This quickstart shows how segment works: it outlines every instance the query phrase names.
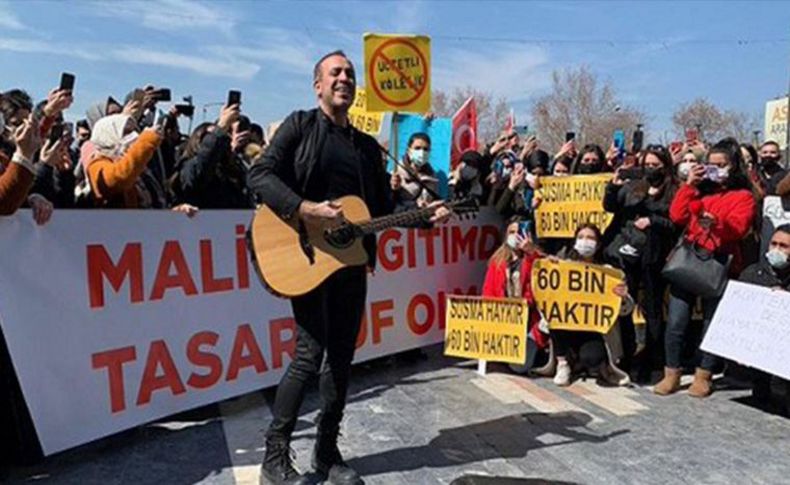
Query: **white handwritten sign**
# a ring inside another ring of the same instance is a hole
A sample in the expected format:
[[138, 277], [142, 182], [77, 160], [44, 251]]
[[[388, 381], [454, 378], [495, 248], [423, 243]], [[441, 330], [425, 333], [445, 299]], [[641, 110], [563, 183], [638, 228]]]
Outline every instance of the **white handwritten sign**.
[[701, 346], [702, 350], [716, 354], [751, 367], [757, 368], [786, 379], [790, 379], [790, 300], [790, 292], [781, 291], [735, 281], [730, 281], [715, 314]]

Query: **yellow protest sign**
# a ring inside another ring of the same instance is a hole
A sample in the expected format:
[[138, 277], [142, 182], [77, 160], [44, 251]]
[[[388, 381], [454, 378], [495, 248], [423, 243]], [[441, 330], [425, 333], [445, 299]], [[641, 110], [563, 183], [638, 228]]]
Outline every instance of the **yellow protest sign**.
[[365, 76], [368, 110], [374, 112], [395, 111], [425, 113], [429, 111], [431, 103], [430, 84], [430, 38], [426, 36], [389, 35], [366, 33], [364, 37]]
[[534, 264], [532, 271], [532, 288], [537, 307], [551, 329], [563, 330], [592, 331], [604, 334], [608, 333], [615, 324], [620, 312], [621, 298], [614, 293], [614, 288], [623, 282], [624, 273], [616, 269], [602, 266], [570, 261], [551, 261], [547, 259], [538, 259]]
[[357, 87], [354, 103], [350, 108], [348, 114], [349, 119], [352, 125], [359, 130], [372, 136], [376, 137], [380, 134], [383, 122], [384, 114], [380, 112], [370, 112], [367, 108], [367, 96], [364, 88]]
[[449, 295], [447, 298], [446, 313], [445, 344], [445, 355], [464, 358], [520, 364], [526, 363], [526, 345], [528, 318], [528, 306], [525, 299], [484, 298], [478, 297]]
[[589, 175], [558, 177], [552, 176], [540, 178], [540, 189], [538, 193], [540, 204], [535, 211], [537, 236], [541, 238], [571, 238], [579, 225], [585, 223], [592, 223], [599, 227], [603, 232], [612, 220], [614, 214], [606, 212], [603, 208], [603, 199], [606, 185], [612, 177], [612, 173], [611, 174]]

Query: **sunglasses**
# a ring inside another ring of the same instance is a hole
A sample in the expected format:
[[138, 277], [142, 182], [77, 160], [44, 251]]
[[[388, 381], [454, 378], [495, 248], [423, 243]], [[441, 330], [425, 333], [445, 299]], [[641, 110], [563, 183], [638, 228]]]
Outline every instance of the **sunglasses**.
[[646, 150], [650, 151], [663, 152], [667, 151], [667, 148], [662, 145], [658, 144], [651, 144], [647, 145]]

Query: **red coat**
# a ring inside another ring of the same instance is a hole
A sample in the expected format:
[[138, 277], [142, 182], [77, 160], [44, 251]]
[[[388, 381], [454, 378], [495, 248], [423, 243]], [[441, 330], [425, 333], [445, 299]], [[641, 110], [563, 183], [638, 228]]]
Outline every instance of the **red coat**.
[[[686, 239], [709, 251], [721, 254], [733, 254], [732, 268], [736, 271], [741, 268], [742, 262], [739, 243], [752, 229], [756, 208], [756, 203], [753, 195], [749, 190], [743, 189], [724, 191], [703, 196], [695, 187], [685, 184], [677, 191], [670, 207], [670, 219], [677, 225], [687, 228]], [[710, 229], [703, 228], [699, 222], [700, 216], [705, 212], [712, 214], [715, 219]]]
[[[540, 316], [535, 305], [534, 298], [531, 288], [531, 274], [533, 263], [539, 257], [536, 255], [531, 255], [523, 258], [520, 272], [520, 276], [522, 291], [522, 297], [526, 299], [530, 308], [529, 317], [529, 331], [539, 348], [543, 348], [548, 345], [548, 336], [539, 331], [538, 324], [540, 320]], [[506, 291], [507, 283], [507, 270], [508, 266], [507, 262], [495, 262], [491, 261], [488, 266], [482, 291], [482, 296], [489, 297], [498, 297], [503, 298], [507, 297]]]

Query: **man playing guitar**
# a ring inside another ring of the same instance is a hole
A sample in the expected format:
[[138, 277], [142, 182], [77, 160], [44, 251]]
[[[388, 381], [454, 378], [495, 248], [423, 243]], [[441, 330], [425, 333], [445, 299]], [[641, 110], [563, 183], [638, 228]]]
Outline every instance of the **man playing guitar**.
[[[377, 141], [349, 124], [348, 111], [354, 100], [356, 85], [354, 66], [341, 50], [324, 55], [316, 64], [314, 71], [314, 87], [319, 107], [308, 111], [295, 111], [284, 120], [259, 163], [250, 168], [248, 184], [258, 201], [264, 203], [285, 221], [298, 217], [303, 223], [334, 226], [343, 223], [343, 208], [333, 200], [351, 194], [363, 198], [373, 218], [391, 213], [394, 205], [388, 177]], [[366, 269], [365, 265], [342, 268], [313, 290], [291, 300], [297, 327], [295, 356], [279, 385], [273, 408], [273, 419], [266, 433], [266, 449], [262, 467], [261, 483], [300, 484], [308, 482], [293, 466], [289, 447], [308, 379], [320, 372], [319, 386], [322, 405], [312, 463], [317, 472], [334, 484], [363, 484], [358, 473], [345, 463], [337, 447], [338, 432], [345, 405], [351, 365], [366, 299]], [[431, 222], [442, 222], [450, 218], [450, 210], [440, 203], [433, 203]], [[375, 237], [371, 235], [364, 240], [369, 265], [373, 266], [376, 252]]]

